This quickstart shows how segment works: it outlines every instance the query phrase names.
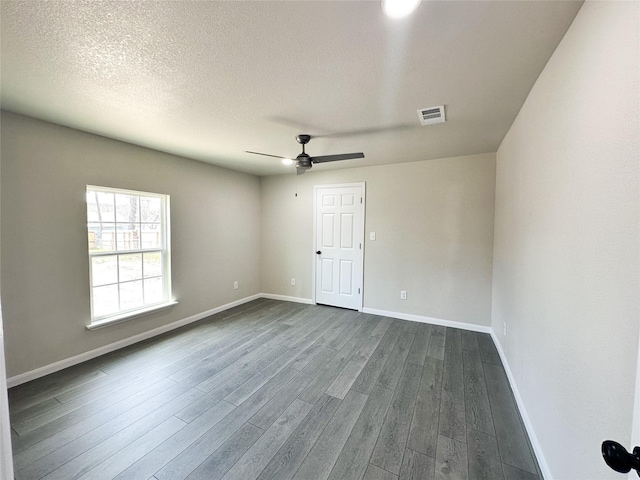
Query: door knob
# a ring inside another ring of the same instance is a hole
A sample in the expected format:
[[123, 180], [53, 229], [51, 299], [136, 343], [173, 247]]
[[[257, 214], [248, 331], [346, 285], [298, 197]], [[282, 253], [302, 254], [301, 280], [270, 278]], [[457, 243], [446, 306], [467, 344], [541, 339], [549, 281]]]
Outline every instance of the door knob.
[[319, 249], [317, 252], [316, 250], [316, 254], [320, 255], [322, 253]]
[[602, 454], [607, 465], [614, 470], [620, 473], [628, 473], [632, 468], [636, 470], [640, 477], [640, 447], [636, 446], [633, 450], [633, 453], [629, 453], [624, 447], [615, 441], [607, 440], [602, 443]]

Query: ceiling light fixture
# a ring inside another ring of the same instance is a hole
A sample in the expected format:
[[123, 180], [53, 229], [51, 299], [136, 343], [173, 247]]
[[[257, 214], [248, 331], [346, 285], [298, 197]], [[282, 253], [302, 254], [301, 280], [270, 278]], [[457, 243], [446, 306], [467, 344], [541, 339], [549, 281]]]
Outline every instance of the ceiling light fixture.
[[292, 159], [288, 158], [283, 158], [282, 161], [283, 164], [286, 165], [290, 165], [294, 163], [294, 161]]
[[382, 8], [384, 12], [388, 17], [393, 18], [401, 18], [406, 16], [413, 12], [417, 8], [421, 1], [422, 0], [382, 0]]

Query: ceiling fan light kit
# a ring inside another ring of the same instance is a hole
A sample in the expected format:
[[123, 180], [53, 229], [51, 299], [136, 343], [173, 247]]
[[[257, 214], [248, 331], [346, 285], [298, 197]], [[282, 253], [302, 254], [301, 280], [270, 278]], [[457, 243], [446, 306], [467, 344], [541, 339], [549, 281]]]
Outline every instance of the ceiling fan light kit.
[[302, 152], [293, 160], [288, 157], [273, 155], [259, 152], [245, 151], [247, 153], [272, 157], [282, 159], [282, 162], [286, 164], [295, 161], [297, 173], [299, 175], [305, 173], [306, 170], [311, 169], [314, 163], [323, 163], [351, 159], [364, 158], [364, 154], [362, 152], [354, 153], [329, 155], [310, 157], [305, 151], [305, 145], [313, 138], [307, 134], [301, 134], [296, 136], [296, 141], [302, 145]]

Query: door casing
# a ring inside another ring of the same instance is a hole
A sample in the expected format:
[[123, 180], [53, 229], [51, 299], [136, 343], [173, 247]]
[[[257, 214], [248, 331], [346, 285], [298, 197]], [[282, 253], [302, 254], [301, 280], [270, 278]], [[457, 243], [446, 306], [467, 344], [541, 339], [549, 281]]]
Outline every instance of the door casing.
[[360, 250], [361, 259], [360, 263], [361, 267], [361, 271], [358, 276], [360, 283], [360, 300], [357, 310], [361, 312], [363, 310], [364, 288], [364, 260], [365, 244], [364, 237], [366, 221], [366, 182], [354, 182], [352, 183], [328, 184], [314, 185], [313, 192], [313, 237], [312, 266], [312, 303], [316, 304], [316, 279], [317, 259], [316, 255], [317, 247], [317, 193], [319, 189], [326, 188], [357, 187], [361, 187], [362, 203], [362, 213], [363, 217], [362, 226], [362, 247]]

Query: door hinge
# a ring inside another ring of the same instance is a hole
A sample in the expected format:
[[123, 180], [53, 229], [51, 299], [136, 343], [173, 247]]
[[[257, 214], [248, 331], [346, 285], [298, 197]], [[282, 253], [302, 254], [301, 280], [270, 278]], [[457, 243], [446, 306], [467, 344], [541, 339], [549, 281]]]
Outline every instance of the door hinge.
[[362, 249], [362, 245], [361, 242], [359, 245], [359, 249]]
[[361, 205], [363, 203], [363, 199], [361, 196], [360, 201]]
[[358, 288], [358, 294], [360, 294], [360, 288]]

